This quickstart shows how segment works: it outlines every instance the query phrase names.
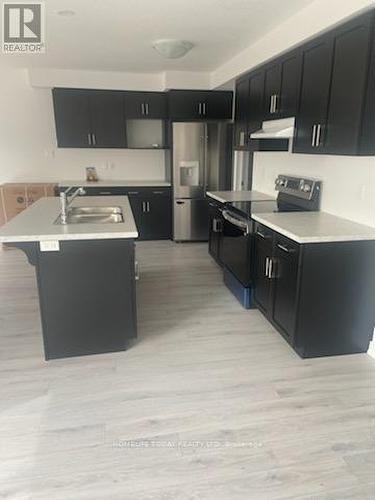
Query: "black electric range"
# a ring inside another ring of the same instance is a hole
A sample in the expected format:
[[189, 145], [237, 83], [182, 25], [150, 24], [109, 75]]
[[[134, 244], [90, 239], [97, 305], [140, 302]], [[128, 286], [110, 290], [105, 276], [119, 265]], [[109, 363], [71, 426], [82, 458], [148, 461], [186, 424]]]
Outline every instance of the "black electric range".
[[276, 201], [255, 201], [233, 202], [227, 203], [222, 211], [222, 228], [220, 256], [224, 267], [245, 287], [249, 287], [251, 283], [251, 266], [253, 241], [252, 237], [253, 229], [253, 223], [250, 215], [257, 213], [308, 211], [319, 211], [321, 186], [321, 182], [311, 179], [293, 177], [280, 174], [276, 180], [275, 187], [279, 194]]

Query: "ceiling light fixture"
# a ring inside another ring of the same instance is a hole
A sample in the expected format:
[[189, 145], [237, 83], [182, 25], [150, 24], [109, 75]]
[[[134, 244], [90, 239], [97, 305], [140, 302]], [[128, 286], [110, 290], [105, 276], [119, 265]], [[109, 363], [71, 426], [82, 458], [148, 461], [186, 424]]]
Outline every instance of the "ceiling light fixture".
[[194, 44], [188, 41], [179, 40], [173, 39], [161, 39], [153, 42], [152, 46], [159, 54], [166, 58], [171, 59], [179, 58], [185, 56], [194, 46]]
[[64, 17], [71, 17], [75, 15], [75, 11], [67, 9], [66, 10], [62, 10], [58, 11], [57, 12], [58, 15]]

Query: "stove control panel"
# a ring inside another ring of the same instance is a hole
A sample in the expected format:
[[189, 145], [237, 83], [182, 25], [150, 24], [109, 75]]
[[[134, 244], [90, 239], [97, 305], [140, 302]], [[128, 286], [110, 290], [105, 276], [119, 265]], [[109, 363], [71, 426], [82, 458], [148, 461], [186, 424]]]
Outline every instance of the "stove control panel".
[[318, 196], [321, 188], [321, 181], [314, 179], [305, 178], [301, 178], [285, 175], [279, 175], [275, 182], [275, 189], [281, 193], [289, 194], [295, 197], [302, 198], [307, 200], [311, 200], [314, 196]]

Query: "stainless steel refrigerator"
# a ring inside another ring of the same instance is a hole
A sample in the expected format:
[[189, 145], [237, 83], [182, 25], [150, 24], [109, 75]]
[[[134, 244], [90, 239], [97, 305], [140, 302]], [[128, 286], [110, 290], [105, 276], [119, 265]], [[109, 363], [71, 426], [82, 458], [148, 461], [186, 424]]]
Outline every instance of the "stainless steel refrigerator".
[[176, 122], [172, 124], [173, 149], [172, 158], [173, 162], [174, 226], [174, 241], [208, 241], [208, 203], [205, 197], [206, 191], [214, 191], [230, 189], [232, 177], [232, 125], [226, 123]]

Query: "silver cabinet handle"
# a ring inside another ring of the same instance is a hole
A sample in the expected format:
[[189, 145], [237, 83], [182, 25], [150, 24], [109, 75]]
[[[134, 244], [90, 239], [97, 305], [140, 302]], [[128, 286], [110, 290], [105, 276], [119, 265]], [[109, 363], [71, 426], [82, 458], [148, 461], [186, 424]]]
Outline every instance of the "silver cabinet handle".
[[274, 108], [273, 112], [276, 113], [277, 113], [278, 97], [278, 96], [276, 93], [274, 96]]
[[154, 191], [151, 193], [156, 194], [158, 195], [159, 194], [164, 194], [164, 192], [162, 191]]
[[316, 147], [319, 147], [320, 146], [321, 138], [321, 128], [322, 130], [321, 124], [318, 124], [317, 128], [316, 141]]
[[297, 250], [290, 248], [292, 249], [287, 248], [287, 247], [281, 244], [277, 244], [277, 247], [281, 250], [285, 252], [290, 254], [291, 253], [295, 253], [296, 251]]
[[271, 237], [264, 234], [258, 230], [255, 234], [262, 238], [263, 239], [268, 239]]
[[219, 219], [215, 219], [214, 217], [213, 222], [213, 226], [212, 228], [214, 233], [221, 233], [223, 228], [222, 225], [222, 221]]
[[145, 206], [145, 202], [142, 202], [142, 212], [145, 213], [146, 211]]
[[95, 147], [96, 143], [96, 136], [93, 132], [92, 134], [92, 143]]
[[269, 260], [269, 268], [268, 275], [269, 279], [272, 279], [273, 275], [272, 277], [273, 269], [273, 261], [271, 257]]
[[91, 147], [92, 143], [91, 138], [91, 133], [86, 134], [88, 135], [88, 143]]
[[205, 101], [203, 104], [203, 114], [206, 115], [207, 108], [207, 104]]
[[129, 190], [128, 195], [137, 195], [140, 193], [137, 191], [130, 191]]
[[243, 131], [240, 132], [239, 146], [245, 146], [245, 132]]
[[147, 202], [147, 212], [150, 212], [150, 202]]
[[138, 261], [135, 261], [135, 280], [138, 281], [139, 281], [140, 278], [139, 265]]
[[144, 103], [141, 103], [141, 114], [144, 115], [145, 115], [145, 107]]
[[271, 95], [270, 98], [270, 112], [272, 115], [273, 111], [273, 97], [275, 96]]
[[316, 139], [316, 134], [317, 126], [315, 125], [313, 125], [312, 136], [312, 141], [311, 143], [312, 147], [315, 147], [316, 143], [315, 141]]
[[269, 259], [270, 258], [266, 257], [265, 273], [265, 276], [268, 277], [270, 276], [268, 276], [269, 268]]
[[202, 115], [202, 104], [200, 101], [198, 104], [198, 114], [201, 115]]
[[149, 115], [149, 105], [150, 104], [146, 103], [146, 115]]

